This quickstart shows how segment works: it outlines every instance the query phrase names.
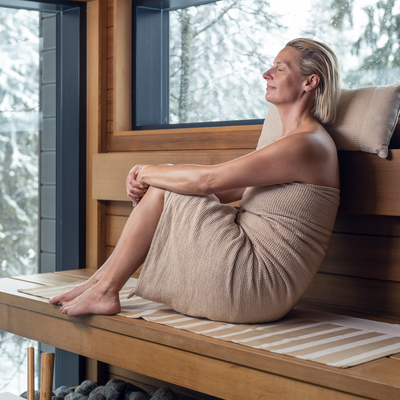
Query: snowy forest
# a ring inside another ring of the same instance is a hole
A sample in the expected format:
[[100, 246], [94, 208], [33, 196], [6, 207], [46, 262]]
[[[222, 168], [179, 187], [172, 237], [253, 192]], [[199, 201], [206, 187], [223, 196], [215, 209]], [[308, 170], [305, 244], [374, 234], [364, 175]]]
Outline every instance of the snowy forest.
[[[0, 8], [0, 277], [30, 274], [37, 272], [38, 222], [38, 154], [39, 132], [39, 12]], [[27, 347], [32, 345], [32, 341], [0, 331], [0, 393], [6, 390], [17, 394], [26, 384], [25, 374], [19, 372], [25, 371], [25, 356]]]
[[[268, 107], [264, 99], [265, 87], [261, 74], [270, 67], [278, 51], [291, 39], [298, 37], [308, 37], [328, 43], [336, 52], [341, 62], [344, 87], [353, 88], [362, 86], [400, 83], [400, 0], [302, 0], [221, 0], [216, 2], [177, 10], [170, 12], [170, 123], [258, 119], [265, 118]], [[38, 186], [40, 127], [40, 13], [0, 8], [0, 277], [28, 274], [37, 272], [38, 252]], [[26, 349], [31, 343], [26, 340], [0, 331], [0, 392], [7, 390], [14, 392], [23, 391], [19, 385], [25, 378], [16, 378], [24, 366]]]
[[336, 53], [342, 66], [343, 87], [350, 88], [373, 85], [382, 85], [400, 82], [400, 0], [301, 0], [224, 0], [217, 2], [170, 12], [170, 122], [175, 123], [234, 120], [264, 118], [268, 108], [264, 100], [265, 86], [261, 74], [270, 67], [276, 55], [290, 39], [306, 37], [328, 43]]

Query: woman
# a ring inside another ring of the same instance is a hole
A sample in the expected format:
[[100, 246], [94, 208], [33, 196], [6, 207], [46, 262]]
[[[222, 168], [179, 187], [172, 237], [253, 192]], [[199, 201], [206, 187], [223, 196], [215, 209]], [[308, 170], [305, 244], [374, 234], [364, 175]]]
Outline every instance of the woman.
[[[97, 314], [114, 314], [120, 312], [119, 291], [135, 270], [146, 261], [134, 294], [169, 305], [176, 310], [189, 315], [236, 323], [266, 322], [281, 318], [293, 307], [309, 285], [323, 259], [333, 227], [339, 201], [339, 170], [336, 150], [333, 140], [320, 123], [333, 123], [340, 92], [340, 70], [336, 56], [326, 45], [307, 39], [297, 39], [288, 43], [276, 58], [271, 68], [262, 75], [267, 82], [266, 100], [277, 106], [283, 125], [281, 138], [241, 158], [216, 166], [178, 165], [136, 165], [130, 172], [127, 179], [127, 193], [135, 208], [128, 220], [113, 254], [91, 279], [72, 290], [50, 300], [52, 304], [62, 303], [61, 311], [70, 315]], [[240, 199], [241, 211], [226, 204]]]

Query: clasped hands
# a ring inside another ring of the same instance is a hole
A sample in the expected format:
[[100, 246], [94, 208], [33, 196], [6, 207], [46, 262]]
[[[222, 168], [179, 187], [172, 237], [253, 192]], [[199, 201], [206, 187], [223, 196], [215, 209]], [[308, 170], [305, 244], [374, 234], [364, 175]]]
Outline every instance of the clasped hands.
[[140, 177], [139, 175], [141, 170], [150, 165], [135, 165], [130, 171], [126, 179], [127, 196], [132, 202], [133, 207], [137, 206], [140, 200], [144, 195], [148, 189], [149, 185], [140, 182]]

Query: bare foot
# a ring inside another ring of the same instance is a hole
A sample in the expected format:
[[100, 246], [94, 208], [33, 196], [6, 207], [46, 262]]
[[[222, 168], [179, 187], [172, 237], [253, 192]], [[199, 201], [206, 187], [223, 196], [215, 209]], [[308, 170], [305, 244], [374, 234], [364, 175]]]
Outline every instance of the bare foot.
[[[109, 262], [106, 262], [101, 268], [86, 281], [78, 285], [74, 288], [58, 296], [53, 297], [49, 301], [50, 303], [55, 305], [59, 304], [63, 304], [72, 300], [79, 296], [98, 282], [104, 274], [107, 269], [109, 265]], [[111, 259], [112, 255], [110, 258]]]
[[63, 304], [70, 301], [79, 296], [87, 290], [91, 288], [96, 282], [95, 282], [90, 279], [80, 284], [74, 288], [60, 295], [54, 297], [49, 300], [50, 303], [55, 305], [59, 304]]
[[72, 316], [77, 316], [91, 314], [102, 314], [107, 315], [120, 313], [121, 309], [118, 292], [103, 289], [98, 285], [94, 285], [82, 294], [71, 301], [65, 303], [61, 308], [62, 313]]

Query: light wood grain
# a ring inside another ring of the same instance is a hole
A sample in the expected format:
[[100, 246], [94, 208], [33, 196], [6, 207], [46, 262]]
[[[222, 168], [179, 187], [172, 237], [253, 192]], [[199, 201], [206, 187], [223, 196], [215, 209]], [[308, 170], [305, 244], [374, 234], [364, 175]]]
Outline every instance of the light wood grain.
[[132, 167], [136, 164], [161, 164], [165, 163], [182, 164], [197, 164], [210, 165], [228, 161], [246, 154], [248, 150], [230, 150], [222, 153], [209, 151], [187, 152], [154, 152], [98, 154], [93, 157], [93, 188], [92, 195], [94, 199], [103, 200], [127, 200], [125, 184], [126, 177]]
[[128, 132], [117, 132], [112, 135], [108, 135], [108, 151], [157, 151], [215, 149], [225, 150], [232, 149], [248, 149], [250, 152], [256, 148], [262, 127], [261, 125], [251, 125], [247, 126], [213, 127], [172, 129], [162, 130], [143, 130]]
[[[400, 216], [400, 176], [400, 150], [391, 150], [391, 160], [382, 159], [374, 155], [358, 152], [340, 152], [342, 171], [341, 201], [340, 212], [359, 214], [390, 215]], [[222, 152], [214, 151], [178, 152], [141, 152], [97, 155], [93, 160], [93, 198], [107, 200], [126, 200], [125, 181], [128, 172], [133, 165], [141, 163], [159, 164], [166, 163], [182, 164], [189, 163], [209, 165], [224, 162], [246, 154], [248, 150], [231, 150]]]
[[115, 247], [118, 241], [127, 220], [127, 217], [121, 216], [107, 216], [107, 235], [106, 242], [107, 246], [111, 246]]
[[[19, 335], [30, 337], [35, 340], [39, 340], [50, 345], [57, 345], [69, 351], [127, 369], [142, 373], [146, 375], [218, 397], [236, 400], [242, 399], [244, 392], [248, 398], [266, 399], [277, 398], [284, 400], [292, 400], [295, 392], [301, 399], [316, 400], [335, 400], [339, 397], [335, 390], [292, 379], [282, 376], [247, 368], [241, 365], [236, 365], [213, 358], [191, 353], [127, 336], [117, 334], [111, 331], [85, 326], [70, 319], [58, 319], [57, 322], [51, 317], [41, 314], [36, 315], [24, 309], [13, 309], [14, 318], [9, 318], [8, 314], [4, 312], [4, 308], [0, 304], [0, 328]], [[354, 400], [366, 397], [340, 392], [341, 400]], [[394, 389], [388, 388], [383, 395], [389, 394]], [[391, 397], [385, 397], [381, 394], [378, 398], [386, 400]], [[134, 348], [134, 356], [129, 356]], [[365, 391], [365, 387], [358, 391]]]
[[36, 283], [42, 285], [54, 286], [61, 285], [66, 285], [77, 282], [79, 278], [65, 275], [59, 276], [53, 273], [44, 273], [40, 274], [28, 275], [23, 276], [13, 277], [13, 279], [29, 282]]
[[27, 350], [27, 400], [35, 400], [35, 351], [34, 347], [29, 347]]
[[88, 279], [95, 273], [97, 269], [92, 269], [89, 268], [85, 269], [80, 269], [70, 270], [58, 271], [53, 274], [56, 275], [56, 279], [59, 281], [58, 285], [62, 285], [66, 278], [70, 278], [71, 277], [75, 280], [80, 279], [84, 280]]
[[42, 353], [41, 358], [41, 377], [40, 396], [40, 400], [51, 400], [52, 396], [53, 376], [54, 367], [54, 363], [55, 353]]
[[113, 107], [114, 131], [132, 130], [132, 0], [114, 0], [114, 43], [113, 48], [114, 52], [113, 65], [113, 95]]
[[[333, 398], [341, 398], [341, 391], [350, 392], [362, 396], [380, 399], [396, 399], [400, 392], [400, 384], [397, 371], [400, 365], [386, 363], [393, 360], [384, 359], [346, 370], [335, 368], [263, 351], [244, 347], [233, 343], [224, 342], [172, 328], [139, 320], [132, 320], [120, 317], [95, 316], [72, 318], [60, 313], [58, 308], [36, 298], [17, 292], [15, 282], [19, 288], [37, 286], [26, 282], [18, 282], [12, 279], [0, 279], [0, 329], [34, 338], [39, 337], [49, 344], [56, 343], [62, 348], [95, 358], [100, 353], [108, 357], [115, 348], [107, 343], [116, 343], [116, 353], [103, 361], [124, 368], [137, 370], [126, 365], [120, 365], [126, 362], [134, 364], [137, 356], [131, 357], [132, 349], [139, 349], [139, 361], [147, 364], [147, 369], [153, 368], [155, 378], [162, 379], [158, 374], [158, 370], [166, 367], [162, 353], [155, 368], [151, 354], [157, 354], [157, 349], [141, 348], [148, 341], [169, 347], [173, 353], [168, 360], [175, 360], [174, 349], [178, 348], [189, 356], [188, 365], [198, 362], [190, 356], [195, 353], [203, 357], [226, 361], [229, 364], [246, 366], [252, 375], [252, 370], [285, 376], [296, 381], [302, 381], [340, 391]], [[128, 347], [121, 351], [118, 347], [120, 343], [118, 335], [122, 335], [123, 340], [127, 340]], [[230, 369], [222, 369], [221, 381], [225, 381], [225, 375], [230, 376]], [[177, 384], [182, 385], [186, 378], [179, 376]], [[178, 363], [174, 366], [180, 371], [187, 370]], [[210, 372], [214, 371], [214, 365], [204, 365]], [[260, 387], [256, 380], [250, 380], [256, 389]], [[261, 375], [257, 378], [262, 381], [268, 377]], [[134, 338], [140, 342], [130, 342], [129, 338]], [[195, 376], [189, 368], [188, 372], [191, 377]], [[201, 376], [201, 382], [207, 387], [206, 383]], [[292, 386], [293, 393], [298, 389]], [[80, 340], [70, 340], [75, 337]]]
[[132, 204], [130, 201], [108, 201], [107, 204], [107, 215], [129, 216], [133, 209]]

